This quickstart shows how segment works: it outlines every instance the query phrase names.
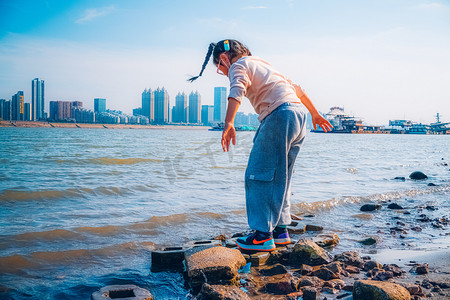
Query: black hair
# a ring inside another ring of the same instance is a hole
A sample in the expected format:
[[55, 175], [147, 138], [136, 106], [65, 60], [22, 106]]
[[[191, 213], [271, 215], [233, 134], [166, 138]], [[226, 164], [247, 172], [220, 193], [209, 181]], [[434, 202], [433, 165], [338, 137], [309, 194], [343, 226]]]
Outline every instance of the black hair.
[[[212, 55], [214, 64], [218, 65], [219, 61], [219, 55], [225, 52], [230, 55], [230, 60], [238, 56], [250, 56], [252, 55], [249, 49], [237, 40], [233, 40], [229, 39], [230, 40], [223, 40], [216, 43], [210, 43], [207, 54], [203, 63], [202, 68], [199, 75], [194, 77], [189, 78], [188, 81], [192, 82], [201, 76]], [[228, 41], [229, 45], [229, 50], [225, 50], [225, 41]]]

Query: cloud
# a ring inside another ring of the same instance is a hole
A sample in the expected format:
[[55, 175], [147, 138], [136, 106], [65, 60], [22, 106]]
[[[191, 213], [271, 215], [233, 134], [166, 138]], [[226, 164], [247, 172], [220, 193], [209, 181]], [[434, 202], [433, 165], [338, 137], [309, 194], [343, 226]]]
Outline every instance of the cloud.
[[264, 6], [246, 6], [248, 7], [244, 7], [240, 9], [246, 10], [261, 9], [265, 9], [268, 7]]
[[93, 20], [100, 17], [108, 15], [110, 13], [115, 10], [115, 6], [107, 6], [109, 7], [96, 8], [86, 9], [81, 17], [76, 20], [75, 23], [80, 24], [84, 24]]
[[436, 2], [431, 2], [429, 3], [423, 3], [416, 6], [415, 7], [415, 8], [422, 9], [440, 9], [438, 10], [445, 9], [449, 9], [450, 7], [444, 4]]

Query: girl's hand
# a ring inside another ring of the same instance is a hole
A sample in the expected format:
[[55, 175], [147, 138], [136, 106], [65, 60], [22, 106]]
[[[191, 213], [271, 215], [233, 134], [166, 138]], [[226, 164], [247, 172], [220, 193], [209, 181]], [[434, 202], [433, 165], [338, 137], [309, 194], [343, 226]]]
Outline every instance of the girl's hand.
[[328, 120], [324, 118], [319, 114], [318, 113], [310, 116], [312, 116], [312, 122], [315, 130], [317, 130], [317, 125], [318, 125], [322, 128], [324, 132], [331, 131], [331, 130], [333, 127], [329, 122]]
[[229, 150], [230, 140], [234, 146], [235, 144], [236, 146], [236, 131], [234, 126], [233, 123], [225, 123], [225, 126], [223, 130], [222, 138], [221, 142], [223, 149], [224, 152], [228, 152]]

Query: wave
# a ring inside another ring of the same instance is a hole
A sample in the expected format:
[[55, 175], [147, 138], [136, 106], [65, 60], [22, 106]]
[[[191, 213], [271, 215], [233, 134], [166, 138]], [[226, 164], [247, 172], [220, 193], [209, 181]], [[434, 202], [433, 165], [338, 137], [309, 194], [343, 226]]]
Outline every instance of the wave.
[[36, 232], [29, 232], [21, 234], [14, 236], [14, 239], [20, 241], [42, 240], [49, 241], [63, 239], [70, 239], [81, 238], [80, 234], [69, 230], [61, 229], [55, 229], [55, 230]]
[[54, 159], [55, 162], [61, 164], [89, 164], [112, 165], [131, 165], [143, 163], [159, 163], [164, 161], [160, 159], [146, 158], [120, 158], [102, 157], [97, 158], [77, 159]]

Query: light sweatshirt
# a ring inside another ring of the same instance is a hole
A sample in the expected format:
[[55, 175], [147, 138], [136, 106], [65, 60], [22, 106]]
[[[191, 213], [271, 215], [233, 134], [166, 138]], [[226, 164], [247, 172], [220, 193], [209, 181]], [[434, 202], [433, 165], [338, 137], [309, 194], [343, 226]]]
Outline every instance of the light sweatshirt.
[[230, 82], [230, 90], [229, 97], [233, 98], [241, 103], [244, 96], [249, 99], [257, 114], [259, 114], [258, 120], [261, 121], [275, 109], [286, 102], [301, 103], [300, 98], [304, 93], [301, 87], [292, 83], [289, 79], [285, 77], [271, 66], [270, 64], [258, 57], [252, 56], [244, 56], [231, 65], [228, 75]]

